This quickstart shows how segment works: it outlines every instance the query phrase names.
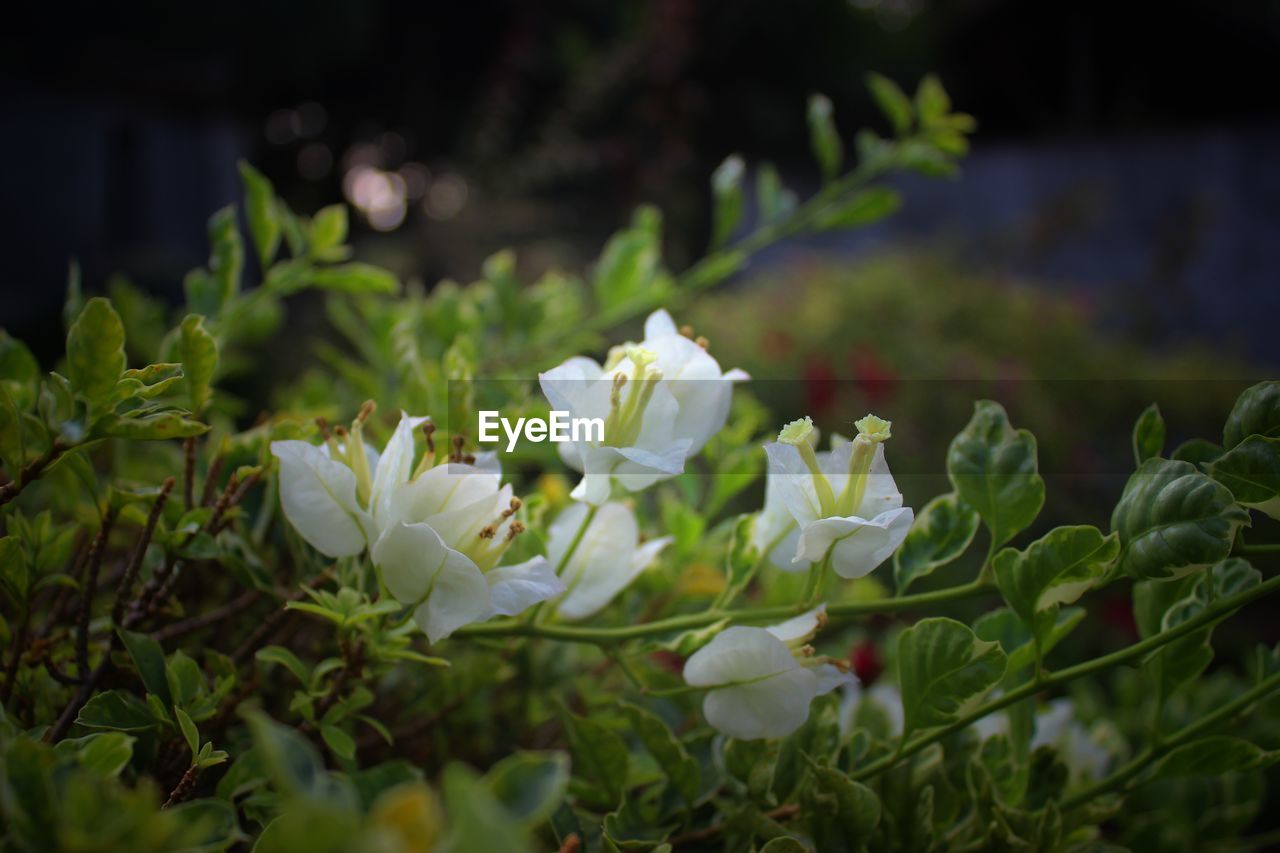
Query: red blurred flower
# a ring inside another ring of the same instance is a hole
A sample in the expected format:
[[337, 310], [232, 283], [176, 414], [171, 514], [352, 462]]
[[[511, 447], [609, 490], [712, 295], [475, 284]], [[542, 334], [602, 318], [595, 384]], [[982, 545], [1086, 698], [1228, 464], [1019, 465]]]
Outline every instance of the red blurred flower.
[[868, 638], [856, 645], [851, 652], [849, 658], [851, 668], [863, 687], [867, 687], [874, 683], [882, 673], [884, 667], [877, 645]]
[[812, 416], [821, 419], [832, 412], [837, 398], [838, 387], [835, 374], [822, 357], [814, 356], [806, 362], [804, 370], [804, 387], [806, 411]]
[[866, 344], [860, 344], [854, 350], [851, 357], [851, 364], [856, 385], [872, 407], [878, 406], [891, 400], [896, 392], [896, 384], [899, 378], [897, 373], [883, 360], [874, 348]]

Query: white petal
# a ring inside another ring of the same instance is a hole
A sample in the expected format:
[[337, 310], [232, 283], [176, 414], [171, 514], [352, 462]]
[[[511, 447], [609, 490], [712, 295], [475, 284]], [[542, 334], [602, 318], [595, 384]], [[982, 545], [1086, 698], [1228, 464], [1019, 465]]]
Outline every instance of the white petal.
[[768, 461], [769, 474], [775, 482], [778, 495], [796, 522], [803, 526], [821, 517], [821, 511], [812, 477], [796, 447], [776, 442], [764, 445]]
[[481, 500], [494, 497], [499, 490], [500, 478], [496, 474], [460, 463], [447, 463], [433, 467], [410, 482], [396, 487], [380, 522], [384, 527], [400, 521], [419, 522], [453, 509], [471, 505]]
[[752, 545], [761, 553], [768, 552], [766, 556], [775, 565], [786, 571], [806, 570], [807, 563], [798, 567], [792, 564], [791, 557], [795, 554], [799, 536], [799, 529], [784, 501], [779, 480], [774, 474], [767, 474], [764, 507], [756, 517], [752, 530]]
[[821, 604], [816, 607], [802, 614], [776, 625], [768, 626], [766, 630], [785, 643], [800, 641], [806, 642], [813, 637], [817, 630], [825, 613], [825, 604]]
[[798, 664], [785, 644], [764, 628], [733, 625], [722, 632], [686, 660], [683, 672], [685, 681], [692, 686], [701, 687], [724, 686], [742, 682], [750, 682], [776, 675], [798, 668]]
[[732, 382], [741, 382], [750, 380], [750, 375], [745, 371], [739, 368], [734, 368], [724, 373], [722, 378], [727, 381]]
[[812, 668], [816, 677], [816, 684], [815, 695], [823, 695], [848, 684], [856, 683], [856, 679], [850, 672], [844, 671], [831, 664], [822, 664]]
[[649, 344], [652, 339], [673, 335], [679, 336], [679, 331], [669, 312], [664, 309], [658, 309], [650, 314], [646, 320], [644, 326], [645, 346]]
[[489, 586], [489, 608], [487, 616], [501, 615], [512, 616], [519, 614], [532, 605], [549, 599], [566, 591], [563, 582], [555, 575], [554, 568], [545, 557], [538, 556], [520, 564], [497, 567], [484, 574]]
[[285, 516], [306, 541], [322, 553], [330, 557], [348, 556], [360, 553], [376, 535], [372, 520], [357, 502], [355, 476], [349, 467], [330, 458], [327, 451], [302, 441], [274, 441], [270, 449], [280, 462], [279, 480], [281, 502]]
[[399, 602], [406, 605], [417, 605], [427, 596], [436, 577], [446, 564], [450, 552], [437, 532], [428, 525], [398, 523], [385, 529], [373, 547], [371, 556], [389, 593]]
[[905, 539], [913, 518], [911, 508], [900, 508], [883, 513], [869, 520], [856, 517], [820, 519], [802, 529], [797, 557], [817, 562], [823, 558], [829, 549], [833, 549], [832, 565], [837, 574], [847, 579], [853, 579], [867, 575], [886, 560]]
[[400, 421], [376, 463], [372, 485], [370, 505], [376, 517], [380, 519], [384, 518], [396, 487], [407, 482], [412, 471], [415, 453], [414, 439], [417, 428], [429, 419], [412, 417], [402, 412]]
[[[638, 565], [635, 558], [638, 525], [631, 510], [624, 503], [612, 502], [600, 507], [568, 560], [564, 562], [564, 555], [572, 541], [562, 532], [553, 550], [549, 544], [549, 553], [555, 565], [560, 568], [560, 577], [569, 591], [557, 606], [557, 613], [563, 618], [571, 620], [584, 618], [602, 609], [641, 572], [648, 562]], [[579, 525], [585, 513], [574, 513], [574, 518]]]
[[884, 443], [877, 445], [876, 453], [869, 470], [868, 481], [861, 505], [857, 508], [856, 515], [865, 518], [873, 518], [884, 512], [902, 507], [903, 498], [889, 470], [885, 456]]
[[785, 737], [798, 729], [806, 721], [817, 684], [817, 677], [808, 669], [798, 667], [760, 681], [712, 690], [704, 699], [703, 711], [708, 723], [725, 734], [740, 739], [756, 739]]
[[448, 636], [459, 627], [482, 619], [489, 609], [489, 586], [483, 573], [466, 557], [455, 551], [449, 551], [447, 560], [435, 579], [427, 601], [415, 610], [414, 619], [427, 635], [430, 642], [434, 643]]

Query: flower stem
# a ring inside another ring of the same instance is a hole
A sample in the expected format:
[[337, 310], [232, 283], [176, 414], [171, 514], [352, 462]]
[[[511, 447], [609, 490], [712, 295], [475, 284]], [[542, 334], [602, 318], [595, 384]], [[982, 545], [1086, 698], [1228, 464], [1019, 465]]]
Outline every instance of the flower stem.
[[1038, 680], [1033, 680], [983, 704], [949, 724], [914, 738], [895, 754], [880, 759], [864, 767], [851, 777], [857, 781], [865, 780], [885, 771], [901, 760], [995, 712], [1032, 696], [1044, 689], [1141, 658], [1173, 641], [1219, 620], [1229, 613], [1280, 588], [1280, 576], [1275, 576], [1252, 588], [1220, 600], [1193, 618], [1116, 652], [1057, 671]]
[[[743, 609], [713, 609], [640, 624], [604, 627], [546, 624], [531, 624], [515, 620], [496, 620], [464, 626], [453, 633], [455, 637], [531, 636], [563, 641], [605, 645], [706, 626], [725, 618], [736, 624], [763, 622], [795, 616], [809, 609], [805, 602], [799, 604]], [[828, 619], [833, 622], [862, 615], [905, 611], [968, 598], [985, 593], [993, 588], [991, 584], [974, 582], [959, 586], [925, 593], [865, 601], [831, 603], [827, 609]]]
[[1098, 796], [1120, 789], [1147, 767], [1177, 747], [1193, 740], [1214, 726], [1244, 712], [1251, 705], [1280, 689], [1280, 672], [1270, 676], [1232, 701], [1153, 744], [1114, 773], [1075, 794], [1061, 803], [1061, 809], [1065, 812], [1078, 807]]

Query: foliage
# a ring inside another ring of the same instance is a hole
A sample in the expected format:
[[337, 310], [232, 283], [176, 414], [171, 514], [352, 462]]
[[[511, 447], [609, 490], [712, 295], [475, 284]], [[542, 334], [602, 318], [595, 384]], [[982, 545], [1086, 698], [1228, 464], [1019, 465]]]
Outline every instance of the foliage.
[[[1280, 751], [1273, 713], [1280, 661], [1272, 650], [1214, 667], [1216, 626], [1278, 586], [1260, 570], [1276, 551], [1264, 519], [1279, 502], [1277, 382], [1253, 385], [1225, 418], [1224, 434], [1166, 455], [1161, 409], [1146, 409], [1121, 452], [1135, 466], [1107, 530], [1076, 523], [1032, 533], [1052, 499], [1035, 437], [986, 399], [951, 442], [931, 449], [948, 482], [915, 513], [888, 473], [897, 425], [870, 415], [821, 450], [812, 421], [771, 415], [695, 334], [670, 318], [780, 239], [874, 222], [899, 206], [884, 178], [904, 170], [949, 175], [973, 126], [929, 77], [911, 97], [880, 76], [870, 86], [894, 134], [859, 133], [852, 170], [827, 100], [815, 95], [807, 115], [824, 188], [801, 202], [763, 165], [749, 191], [744, 160], [730, 157], [711, 179], [717, 215], [711, 252], [681, 274], [664, 265], [659, 213], [641, 209], [583, 277], [557, 272], [525, 285], [509, 252], [491, 257], [475, 284], [404, 290], [390, 273], [350, 260], [344, 208], [296, 215], [252, 167], [242, 166], [247, 245], [232, 207], [210, 219], [210, 263], [186, 276], [186, 304], [172, 316], [122, 279], [88, 299], [73, 268], [68, 290], [66, 358], [45, 374], [21, 341], [0, 332], [0, 593], [4, 601], [0, 736], [0, 809], [5, 849], [500, 850], [1090, 848], [1108, 845], [1193, 847], [1246, 833], [1261, 809], [1264, 774]], [[314, 343], [314, 366], [274, 395], [279, 410], [250, 423], [234, 388], [301, 290], [319, 291], [342, 344]], [[578, 411], [606, 414], [604, 437], [557, 448], [527, 440], [495, 461], [470, 428], [481, 408], [512, 418], [547, 414], [542, 393]], [[1070, 664], [1055, 652], [1104, 588], [1132, 591], [1138, 640]], [[643, 341], [611, 350], [603, 365], [579, 357], [646, 313]], [[848, 650], [872, 615], [891, 626], [896, 642]], [[972, 625], [946, 616], [964, 600], [988, 605]], [[730, 512], [765, 479], [764, 507]], [[678, 383], [672, 363], [701, 377], [691, 391]], [[972, 564], [958, 584], [935, 583]], [[572, 493], [567, 469], [585, 472]]]

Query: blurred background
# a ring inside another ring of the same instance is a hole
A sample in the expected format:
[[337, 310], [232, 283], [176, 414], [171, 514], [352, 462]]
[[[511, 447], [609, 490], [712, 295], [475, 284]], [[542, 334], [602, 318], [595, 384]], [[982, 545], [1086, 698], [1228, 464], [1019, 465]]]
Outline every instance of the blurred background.
[[[258, 165], [296, 209], [308, 211], [344, 198], [358, 208], [357, 254], [423, 281], [475, 279], [486, 254], [513, 245], [530, 280], [549, 266], [580, 270], [637, 203], [654, 202], [666, 213], [669, 262], [678, 269], [703, 250], [709, 226], [707, 176], [731, 152], [776, 162], [787, 182], [802, 191], [816, 186], [803, 112], [809, 92], [828, 93], [846, 140], [863, 125], [886, 130], [863, 86], [866, 71], [878, 70], [910, 89], [929, 70], [939, 73], [957, 106], [980, 120], [973, 150], [958, 181], [904, 181], [905, 209], [879, 228], [782, 247], [761, 258], [744, 277], [782, 288], [819, 278], [828, 289], [853, 290], [857, 265], [907, 245], [887, 275], [934, 284], [943, 300], [966, 298], [960, 275], [997, 287], [1015, 281], [1076, 305], [1086, 323], [1151, 353], [1201, 343], [1234, 364], [1224, 374], [1278, 360], [1270, 330], [1280, 305], [1280, 159], [1280, 101], [1271, 90], [1280, 35], [1280, 4], [1273, 2], [1130, 4], [1030, 4], [1009, 0], [802, 0], [792, 3], [702, 0], [422, 3], [375, 0], [316, 4], [278, 0], [189, 5], [155, 1], [118, 6], [45, 4], [9, 12], [0, 52], [0, 233], [6, 270], [0, 280], [0, 322], [48, 358], [60, 349], [59, 312], [69, 258], [78, 258], [91, 291], [122, 270], [145, 290], [181, 299], [181, 275], [206, 257], [205, 220], [214, 209], [238, 199], [237, 157]], [[871, 365], [885, 355], [863, 349], [860, 369], [919, 370], [917, 365]]]

